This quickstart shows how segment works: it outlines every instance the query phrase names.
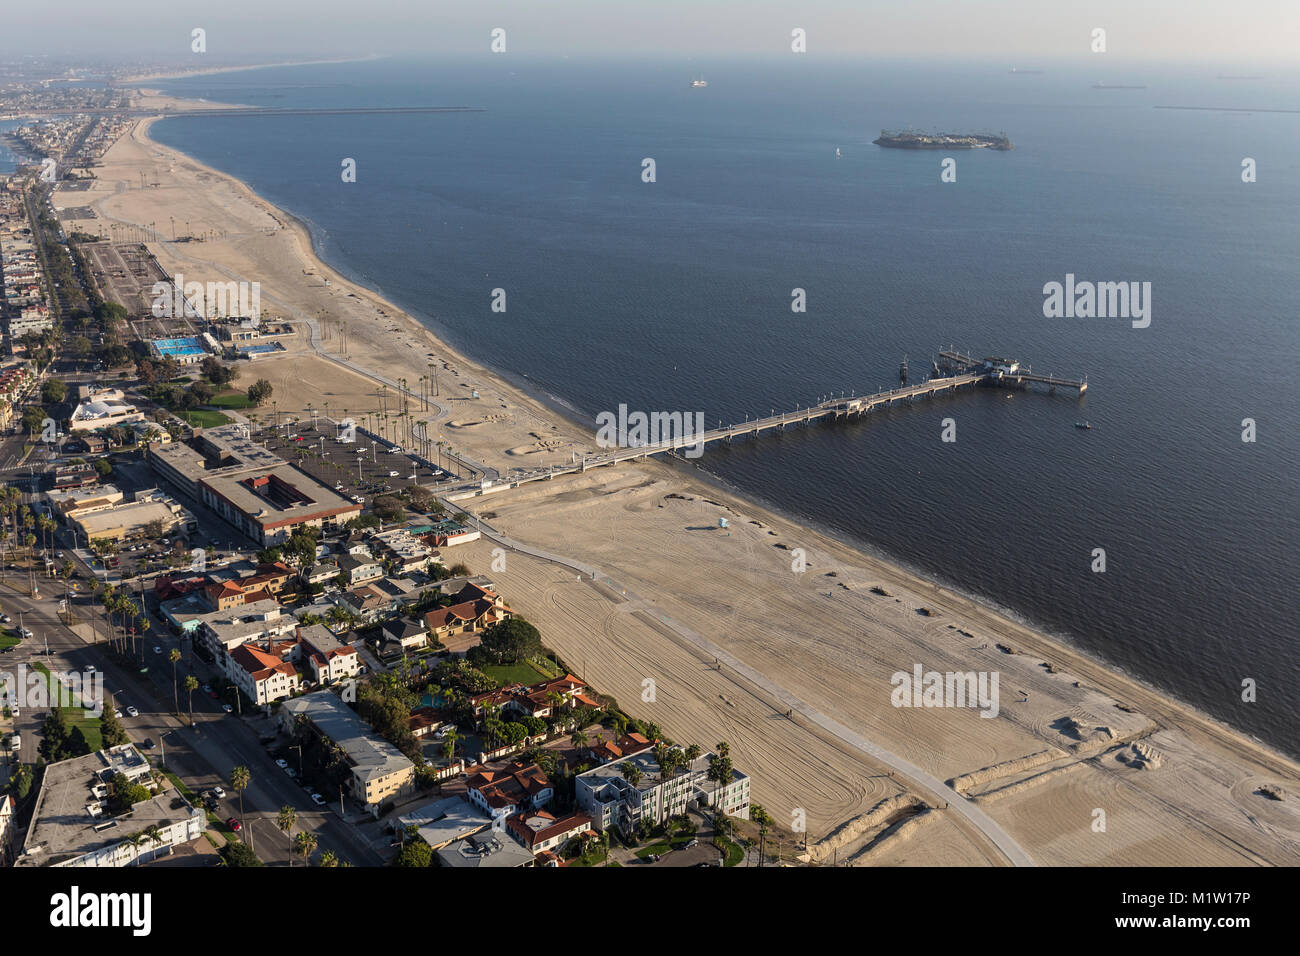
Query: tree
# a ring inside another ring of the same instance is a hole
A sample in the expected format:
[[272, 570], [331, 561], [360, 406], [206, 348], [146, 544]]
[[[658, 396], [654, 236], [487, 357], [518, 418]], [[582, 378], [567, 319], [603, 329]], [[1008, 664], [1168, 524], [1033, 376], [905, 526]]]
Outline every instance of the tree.
[[708, 780], [715, 783], [714, 802], [715, 809], [719, 810], [719, 790], [732, 782], [733, 770], [732, 762], [729, 756], [729, 745], [724, 741], [717, 744], [714, 754], [710, 756], [708, 770], [706, 775]]
[[42, 384], [41, 391], [41, 397], [43, 402], [47, 404], [58, 404], [64, 402], [67, 396], [67, 386], [63, 381], [56, 379], [48, 379]]
[[103, 742], [106, 747], [111, 747], [129, 743], [129, 738], [120, 722], [111, 707], [106, 705], [100, 719], [100, 729]]
[[401, 867], [427, 867], [431, 865], [432, 859], [432, 851], [428, 844], [418, 837], [404, 844], [396, 858], [395, 865]]
[[199, 688], [200, 685], [198, 680], [192, 673], [185, 678], [184, 687], [187, 691], [188, 697], [188, 708], [191, 725], [193, 722], [193, 714], [192, 699], [193, 691]]
[[294, 841], [294, 848], [303, 856], [305, 864], [309, 866], [311, 854], [315, 851], [317, 844], [317, 838], [315, 834], [309, 831], [299, 832]]
[[270, 400], [273, 390], [271, 385], [266, 379], [259, 379], [256, 383], [248, 388], [247, 392], [247, 396], [250, 402], [257, 406], [261, 406]]
[[494, 658], [496, 663], [517, 663], [521, 657], [526, 658], [540, 653], [542, 646], [540, 634], [535, 626], [518, 616], [514, 616], [493, 624], [484, 631], [480, 645]]
[[250, 846], [236, 839], [227, 843], [224, 852], [227, 865], [233, 867], [237, 866], [244, 867], [260, 867], [264, 865], [256, 856]]
[[324, 850], [318, 862], [318, 866], [324, 868], [334, 868], [339, 866], [339, 861], [335, 853], [329, 850]]
[[174, 703], [176, 712], [179, 713], [178, 684], [177, 665], [182, 656], [178, 649], [172, 649], [169, 653], [168, 658], [173, 667], [173, 679]]
[[285, 833], [289, 840], [290, 844], [290, 866], [292, 869], [293, 853], [293, 827], [295, 826], [297, 814], [295, 808], [290, 805], [285, 805], [280, 809], [277, 819], [277, 826]]
[[244, 791], [251, 782], [251, 772], [246, 766], [240, 765], [232, 769], [230, 781], [233, 788], [239, 796], [240, 804], [240, 817], [242, 822], [244, 815], [243, 795]]

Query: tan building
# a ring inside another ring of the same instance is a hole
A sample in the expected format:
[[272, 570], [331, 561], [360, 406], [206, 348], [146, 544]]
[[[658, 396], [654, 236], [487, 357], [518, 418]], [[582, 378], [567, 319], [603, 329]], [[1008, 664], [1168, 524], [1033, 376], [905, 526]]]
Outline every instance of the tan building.
[[305, 717], [315, 731], [342, 749], [351, 774], [350, 789], [353, 797], [367, 806], [374, 815], [378, 816], [381, 805], [408, 797], [414, 790], [414, 764], [391, 744], [381, 738], [337, 696], [327, 689], [288, 700], [282, 705], [280, 714], [283, 725], [289, 733], [294, 733], [299, 715]]

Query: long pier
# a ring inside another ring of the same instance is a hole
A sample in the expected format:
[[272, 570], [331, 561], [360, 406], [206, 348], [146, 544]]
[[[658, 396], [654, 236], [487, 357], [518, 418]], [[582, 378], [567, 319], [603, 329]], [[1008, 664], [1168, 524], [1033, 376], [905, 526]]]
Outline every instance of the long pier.
[[[816, 421], [854, 418], [902, 402], [912, 402], [952, 393], [962, 388], [982, 385], [1005, 388], [1026, 388], [1031, 384], [1046, 385], [1052, 393], [1059, 388], [1076, 390], [1081, 397], [1087, 390], [1087, 380], [1039, 374], [1013, 360], [997, 358], [975, 359], [969, 355], [950, 348], [941, 351], [933, 366], [934, 375], [919, 383], [907, 384], [867, 395], [833, 398], [807, 407], [716, 428], [688, 437], [679, 435], [664, 441], [614, 449], [605, 453], [585, 456], [573, 463], [506, 475], [491, 490], [501, 490], [521, 484], [662, 454], [674, 454], [689, 449], [701, 449], [710, 442], [730, 442], [739, 438], [794, 426], [806, 426]], [[449, 501], [477, 495], [489, 489], [485, 488], [448, 495]], [[658, 420], [662, 430], [670, 418], [664, 412]], [[905, 360], [900, 372], [902, 378], [907, 373]], [[679, 414], [674, 422], [680, 426], [683, 416]]]

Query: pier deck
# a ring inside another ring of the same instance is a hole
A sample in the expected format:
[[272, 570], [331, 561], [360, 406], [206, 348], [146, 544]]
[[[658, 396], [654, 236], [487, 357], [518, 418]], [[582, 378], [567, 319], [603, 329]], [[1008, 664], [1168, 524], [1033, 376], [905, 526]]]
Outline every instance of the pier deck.
[[[1017, 362], [997, 358], [980, 360], [950, 348], [942, 351], [933, 366], [940, 373], [919, 383], [901, 386], [867, 395], [833, 398], [807, 407], [707, 430], [701, 434], [631, 447], [621, 447], [601, 454], [589, 455], [571, 463], [507, 476], [491, 490], [501, 490], [521, 484], [662, 454], [675, 454], [687, 449], [703, 448], [708, 443], [758, 435], [769, 430], [810, 424], [825, 419], [837, 420], [855, 417], [903, 401], [909, 402], [955, 392], [962, 387], [982, 385], [1007, 388], [1026, 387], [1030, 383], [1047, 385], [1052, 392], [1059, 388], [1075, 389], [1081, 397], [1087, 390], [1087, 381], [1034, 373]], [[483, 489], [447, 496], [451, 500], [482, 494]]]

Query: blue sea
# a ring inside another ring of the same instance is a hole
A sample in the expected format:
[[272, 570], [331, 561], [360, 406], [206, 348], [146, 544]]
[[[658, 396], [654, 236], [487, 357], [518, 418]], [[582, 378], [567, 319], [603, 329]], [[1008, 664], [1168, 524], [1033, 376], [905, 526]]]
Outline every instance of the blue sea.
[[[551, 396], [585, 421], [614, 408], [702, 411], [709, 426], [895, 383], [905, 355], [916, 378], [941, 346], [1016, 358], [1041, 372], [1088, 377], [1087, 397], [977, 390], [934, 403], [895, 408], [869, 419], [710, 448], [700, 465], [719, 481], [1005, 610], [1296, 756], [1300, 708], [1300, 508], [1300, 336], [1295, 319], [1300, 253], [1300, 114], [1257, 110], [1300, 108], [1300, 74], [1220, 81], [1214, 67], [1046, 68], [1043, 74], [1012, 74], [1004, 64], [837, 62], [790, 56], [763, 61], [539, 61], [487, 56], [471, 62], [387, 61], [271, 69], [171, 81], [168, 93], [276, 107], [468, 105], [476, 114], [173, 118], [155, 126], [157, 138], [241, 179], [309, 224], [323, 258], [392, 299], [463, 351]], [[1044, 318], [1043, 286], [1070, 273], [1079, 280], [1151, 282], [1151, 326], [1139, 330], [1126, 318]], [[1006, 131], [1014, 151], [922, 152], [883, 149], [870, 143], [885, 128]], [[507, 289], [508, 312], [491, 312], [491, 289]], [[941, 159], [956, 158], [957, 182], [940, 182]], [[1157, 109], [1167, 105], [1252, 108], [1253, 112]], [[340, 181], [344, 157], [357, 160], [357, 183]], [[941, 442], [941, 419], [955, 419], [957, 442]], [[806, 290], [807, 312], [791, 312], [793, 289]], [[642, 182], [643, 158], [655, 160], [655, 183]], [[1254, 159], [1257, 182], [1242, 182], [1244, 159]], [[1241, 700], [1245, 679], [1257, 682], [1257, 701]], [[1245, 418], [1256, 422], [1257, 441], [1242, 442]], [[1106, 551], [1105, 573], [1092, 571], [1095, 548]], [[1093, 89], [1096, 80], [1146, 89]]]

